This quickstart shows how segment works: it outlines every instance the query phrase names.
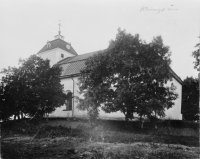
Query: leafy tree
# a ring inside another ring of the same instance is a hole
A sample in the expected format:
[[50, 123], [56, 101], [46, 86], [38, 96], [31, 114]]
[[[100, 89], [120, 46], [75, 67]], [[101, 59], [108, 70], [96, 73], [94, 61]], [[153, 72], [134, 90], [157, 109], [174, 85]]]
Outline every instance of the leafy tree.
[[[1, 108], [0, 115], [0, 119], [7, 120], [11, 119], [10, 118], [10, 115], [11, 117], [14, 113], [14, 110], [9, 108], [8, 103], [7, 105], [5, 101], [7, 101], [7, 104], [9, 101], [9, 105], [12, 105], [13, 103], [11, 96], [7, 94], [5, 94], [4, 89], [4, 83], [2, 83], [4, 82], [0, 83], [0, 104]], [[10, 100], [7, 100], [8, 99]]]
[[[177, 96], [172, 88], [164, 87], [164, 84], [171, 79], [171, 75], [169, 65], [171, 62], [169, 48], [163, 44], [162, 39], [160, 36], [153, 39], [152, 42], [148, 43], [140, 39], [138, 33], [134, 36], [119, 29], [116, 39], [111, 41], [108, 48], [106, 50], [102, 51], [90, 58], [86, 62], [86, 66], [82, 71], [82, 75], [79, 79], [80, 85], [80, 92], [85, 98], [80, 100], [79, 107], [81, 109], [85, 109], [91, 107], [96, 109], [100, 107], [107, 113], [120, 111], [124, 114], [127, 121], [133, 118], [133, 114], [137, 113], [141, 116], [147, 115], [150, 116], [154, 113], [163, 116], [164, 114], [164, 109], [172, 107], [173, 101]], [[157, 104], [155, 108], [155, 102], [163, 104]]]
[[[1, 108], [2, 108], [1, 114], [2, 112], [1, 118], [4, 119], [6, 115], [12, 116], [13, 114], [16, 118], [17, 115], [19, 119], [19, 115], [21, 111], [22, 111], [23, 107], [21, 103], [23, 99], [22, 96], [23, 98], [22, 94], [24, 90], [22, 86], [21, 80], [20, 80], [18, 75], [19, 69], [14, 67], [8, 67], [8, 69], [4, 69], [3, 72], [6, 73], [6, 78], [2, 78], [2, 89], [1, 91], [3, 95]], [[7, 75], [9, 74], [10, 76]]]
[[[86, 66], [88, 66], [83, 70], [82, 75], [79, 79], [79, 88], [80, 92], [79, 93], [83, 95], [83, 99], [79, 97], [76, 97], [79, 102], [78, 107], [81, 110], [87, 110], [90, 120], [92, 125], [94, 125], [97, 118], [99, 114], [99, 109], [97, 109], [101, 106], [105, 93], [107, 92], [108, 94], [110, 90], [106, 89], [106, 84], [101, 84], [104, 85], [103, 90], [101, 85], [97, 85], [102, 82], [102, 80], [99, 76], [104, 74], [104, 76], [108, 75], [108, 73], [106, 69], [105, 68], [108, 62], [106, 56], [105, 57], [103, 53], [102, 55], [102, 51], [99, 51], [99, 54], [95, 55], [93, 58], [89, 58], [86, 62]], [[95, 69], [98, 69], [96, 74], [90, 74], [95, 71]], [[89, 77], [93, 76], [92, 77], [92, 78]]]
[[[4, 84], [4, 92], [5, 96], [4, 107], [9, 108], [9, 111], [12, 111], [12, 115], [27, 114], [25, 115], [33, 116], [38, 115], [36, 116], [44, 117], [44, 115], [49, 113], [55, 110], [55, 108], [65, 103], [66, 96], [63, 92], [63, 87], [60, 83], [60, 79], [59, 79], [62, 69], [57, 66], [50, 68], [49, 64], [49, 60], [44, 60], [34, 54], [25, 60], [19, 60], [20, 67], [18, 68], [10, 67], [1, 71], [7, 76], [1, 80]], [[3, 114], [7, 112], [3, 112], [1, 113]], [[5, 108], [4, 111], [7, 111]]]
[[[198, 48], [196, 50], [192, 52], [192, 55], [195, 59], [194, 64], [194, 68], [196, 68], [197, 69], [200, 64], [200, 52], [198, 47], [200, 47], [200, 43], [198, 43], [198, 45], [197, 43], [195, 47]], [[200, 38], [200, 37], [199, 36], [199, 38]]]
[[183, 120], [189, 120], [194, 121], [199, 120], [199, 87], [199, 83], [197, 78], [189, 77], [187, 77], [183, 82], [183, 92], [182, 96], [183, 100], [182, 108]]

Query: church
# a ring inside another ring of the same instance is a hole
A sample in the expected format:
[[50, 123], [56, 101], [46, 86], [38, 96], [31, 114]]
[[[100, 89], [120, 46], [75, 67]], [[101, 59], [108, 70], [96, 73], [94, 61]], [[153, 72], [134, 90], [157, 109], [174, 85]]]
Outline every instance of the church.
[[[64, 85], [64, 90], [68, 97], [68, 98], [65, 105], [61, 106], [49, 115], [49, 117], [64, 117], [62, 118], [75, 117], [82, 118], [87, 116], [87, 112], [85, 111], [81, 111], [77, 109], [77, 101], [72, 97], [78, 96], [78, 78], [80, 75], [80, 71], [85, 65], [85, 60], [91, 56], [92, 56], [98, 52], [99, 51], [78, 55], [78, 54], [74, 49], [71, 44], [65, 41], [64, 40], [64, 36], [61, 35], [61, 32], [59, 27], [59, 30], [58, 35], [56, 35], [54, 40], [50, 41], [47, 42], [41, 50], [37, 53], [41, 58], [50, 60], [50, 64], [51, 68], [54, 65], [58, 65], [62, 67], [63, 71], [60, 78], [61, 80], [61, 84]], [[183, 83], [179, 76], [171, 69], [170, 71], [171, 71], [173, 77], [172, 81], [168, 81], [167, 86], [171, 86], [172, 85], [176, 86], [176, 93], [178, 94], [178, 98], [174, 101], [175, 105], [171, 108], [165, 111], [166, 117], [164, 118], [173, 119], [177, 119], [181, 120], [182, 118], [181, 110], [182, 94], [182, 83]], [[104, 111], [100, 110], [100, 118], [109, 119], [124, 119], [124, 114], [120, 112], [110, 113], [105, 113]]]

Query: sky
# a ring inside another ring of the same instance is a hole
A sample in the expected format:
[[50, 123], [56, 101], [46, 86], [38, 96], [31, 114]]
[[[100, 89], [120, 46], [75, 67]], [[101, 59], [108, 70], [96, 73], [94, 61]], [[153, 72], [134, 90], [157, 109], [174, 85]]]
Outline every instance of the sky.
[[156, 36], [161, 35], [163, 39], [164, 44], [170, 47], [172, 63], [171, 67], [182, 80], [189, 76], [197, 77], [198, 73], [194, 68], [192, 53], [195, 49], [195, 45], [199, 43], [200, 29], [200, 0], [194, 0], [122, 0], [70, 0], [19, 0], [15, 1], [11, 0], [0, 0], [0, 70], [9, 66], [17, 66], [19, 58], [28, 58], [30, 55], [35, 54], [49, 41], [53, 40], [54, 36], [58, 34], [58, 25], [60, 20], [61, 26], [61, 34], [65, 37], [64, 41], [72, 43], [71, 44], [78, 54], [82, 54], [104, 49], [107, 48], [111, 39], [115, 39], [119, 27], [132, 35], [139, 34], [141, 38], [147, 42], [149, 42]]

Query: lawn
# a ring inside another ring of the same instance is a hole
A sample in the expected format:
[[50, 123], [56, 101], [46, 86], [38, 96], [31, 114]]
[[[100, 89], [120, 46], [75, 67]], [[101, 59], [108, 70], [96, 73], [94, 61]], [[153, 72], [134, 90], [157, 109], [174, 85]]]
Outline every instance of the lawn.
[[174, 158], [179, 159], [190, 158], [192, 159], [199, 158], [199, 131], [198, 127], [191, 128], [191, 124], [182, 128], [171, 125], [164, 125], [160, 126], [156, 129], [152, 128], [151, 123], [145, 123], [144, 128], [140, 129], [139, 122], [130, 122], [127, 124], [123, 121], [117, 121], [99, 120], [95, 127], [91, 127], [87, 120], [76, 120], [68, 121], [64, 119], [54, 119], [47, 122], [33, 123], [21, 121], [17, 122], [1, 123], [1, 154], [3, 159], [23, 158], [25, 159], [30, 158], [34, 159], [36, 158], [41, 159], [70, 158], [107, 159], [120, 159], [124, 158], [131, 159], [155, 159], [159, 158], [172, 159]]

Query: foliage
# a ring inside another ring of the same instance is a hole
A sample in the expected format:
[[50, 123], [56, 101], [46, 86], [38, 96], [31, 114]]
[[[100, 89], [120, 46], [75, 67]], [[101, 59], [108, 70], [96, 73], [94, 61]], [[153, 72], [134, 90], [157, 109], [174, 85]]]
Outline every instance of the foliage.
[[[198, 43], [198, 45], [197, 43], [195, 47], [198, 49], [194, 51], [193, 50], [192, 55], [195, 59], [194, 64], [194, 68], [197, 69], [200, 64], [200, 49], [197, 47], [200, 47], [200, 43]], [[199, 38], [200, 38], [200, 37], [199, 36]]]
[[115, 40], [112, 40], [106, 50], [100, 51], [92, 57], [86, 60], [86, 67], [81, 71], [82, 75], [79, 79], [80, 94], [83, 94], [84, 100], [79, 98], [79, 108], [83, 110], [85, 109], [92, 108], [98, 109], [100, 106], [106, 113], [121, 111], [125, 116], [126, 120], [132, 119], [135, 112], [142, 116], [146, 115], [151, 116], [152, 114], [164, 116], [164, 109], [172, 107], [173, 103], [173, 100], [177, 98], [177, 94], [174, 93], [175, 88], [164, 87], [164, 84], [171, 79], [171, 75], [169, 66], [171, 62], [169, 47], [164, 45], [161, 36], [155, 37], [149, 44], [139, 38], [139, 34], [133, 35], [129, 34], [119, 29]]
[[183, 120], [189, 120], [194, 121], [199, 120], [199, 87], [199, 83], [197, 78], [189, 77], [187, 77], [183, 82], [183, 92], [182, 96], [183, 100], [182, 108]]
[[20, 76], [18, 73], [20, 69], [19, 69], [15, 67], [8, 67], [8, 69], [4, 69], [3, 72], [6, 76], [6, 78], [3, 77], [2, 79], [2, 83], [1, 92], [2, 92], [1, 99], [1, 118], [2, 120], [6, 120], [9, 119], [10, 116], [15, 115], [19, 115], [22, 110], [23, 112], [24, 107], [23, 99], [23, 95], [22, 95], [24, 90], [23, 87], [23, 83], [20, 79], [19, 80]]
[[[1, 119], [5, 120], [9, 116], [14, 115], [18, 115], [22, 113], [27, 115], [32, 116], [36, 115], [42, 117], [46, 114], [54, 111], [56, 107], [58, 107], [64, 103], [66, 96], [63, 92], [63, 87], [60, 83], [60, 79], [59, 78], [62, 70], [57, 66], [50, 68], [49, 64], [49, 60], [44, 60], [34, 54], [25, 60], [20, 59], [19, 62], [20, 65], [19, 68], [12, 67], [8, 67], [8, 69], [3, 69], [2, 72], [5, 76], [2, 80], [4, 87], [3, 89], [4, 99], [1, 111]], [[3, 116], [4, 112], [7, 116]]]

